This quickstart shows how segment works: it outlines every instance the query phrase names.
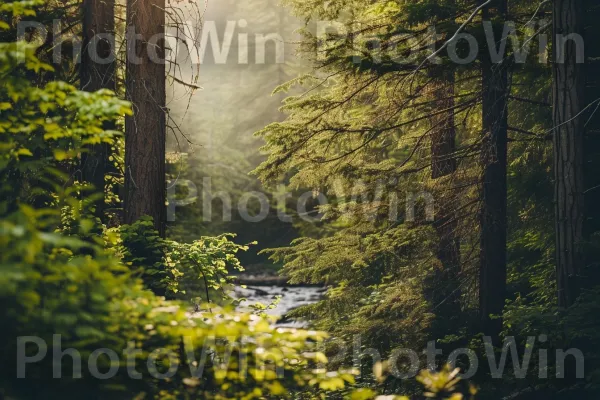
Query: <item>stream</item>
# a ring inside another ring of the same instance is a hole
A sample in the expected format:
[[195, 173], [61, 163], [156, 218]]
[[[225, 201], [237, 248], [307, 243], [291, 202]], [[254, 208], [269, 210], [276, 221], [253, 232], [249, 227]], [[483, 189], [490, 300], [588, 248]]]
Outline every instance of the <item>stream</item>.
[[281, 319], [277, 324], [277, 326], [293, 328], [302, 328], [307, 327], [307, 323], [303, 321], [296, 321], [284, 317], [287, 313], [301, 306], [306, 305], [313, 304], [319, 301], [323, 296], [325, 289], [321, 287], [307, 286], [290, 286], [278, 284], [274, 285], [264, 285], [254, 284], [250, 281], [243, 284], [247, 287], [236, 286], [233, 296], [238, 299], [246, 299], [246, 301], [242, 302], [238, 309], [245, 311], [251, 311], [249, 305], [259, 303], [266, 305], [271, 304], [279, 295], [281, 298], [279, 302], [273, 309], [264, 310], [266, 314], [279, 317]]

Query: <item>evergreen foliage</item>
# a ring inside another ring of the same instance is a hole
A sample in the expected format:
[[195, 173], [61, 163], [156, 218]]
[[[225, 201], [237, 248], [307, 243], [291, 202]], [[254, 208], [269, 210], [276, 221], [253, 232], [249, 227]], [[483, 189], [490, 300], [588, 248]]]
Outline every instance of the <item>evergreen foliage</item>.
[[[478, 39], [480, 52], [489, 51], [476, 2], [450, 1], [334, 1], [328, 2], [287, 0], [286, 4], [304, 21], [302, 56], [313, 63], [313, 73], [301, 76], [280, 87], [281, 92], [300, 85], [304, 93], [287, 97], [283, 106], [287, 120], [271, 124], [257, 133], [265, 139], [268, 158], [255, 172], [268, 184], [290, 175], [290, 185], [326, 194], [330, 204], [319, 207], [324, 216], [311, 235], [292, 242], [291, 246], [272, 250], [273, 259], [286, 263], [283, 271], [296, 283], [327, 284], [326, 299], [293, 312], [346, 340], [359, 333], [365, 345], [388, 354], [395, 348], [423, 349], [430, 339], [447, 351], [466, 345], [481, 352], [478, 298], [487, 292], [478, 293], [482, 172], [482, 145], [487, 139], [483, 132], [481, 59], [465, 64], [453, 62], [444, 44], [460, 28]], [[540, 34], [550, 34], [548, 4], [510, 1], [508, 20], [514, 22], [516, 37], [505, 39], [507, 50], [503, 64], [495, 69], [507, 68], [509, 81], [508, 226], [508, 283], [503, 336], [516, 336], [523, 346], [527, 336], [544, 333], [557, 339], [547, 346], [552, 349], [582, 346], [590, 356], [585, 383], [551, 379], [540, 382], [537, 370], [530, 369], [527, 381], [516, 380], [500, 387], [489, 379], [489, 372], [481, 371], [476, 379], [486, 399], [520, 394], [526, 387], [536, 386], [528, 398], [585, 386], [589, 392], [567, 392], [593, 397], [596, 383], [592, 331], [598, 331], [598, 318], [588, 313], [588, 338], [581, 341], [571, 318], [587, 310], [595, 289], [579, 300], [583, 302], [567, 310], [558, 310], [555, 268], [552, 158], [551, 67], [536, 60]], [[434, 158], [432, 151], [440, 119], [449, 114], [455, 123], [455, 149], [447, 156], [456, 162], [456, 169], [443, 177], [431, 177]], [[460, 272], [449, 275], [437, 249], [445, 238], [439, 234], [438, 223], [453, 224], [452, 234], [460, 241]], [[440, 76], [452, 76], [453, 104], [448, 110], [446, 99], [435, 96], [434, 87]], [[416, 203], [416, 212], [412, 212], [410, 201], [423, 192], [431, 194], [436, 204], [436, 219], [428, 222], [426, 202]], [[599, 284], [593, 264], [588, 263], [586, 288]], [[526, 64], [515, 63], [516, 51], [531, 46]], [[396, 393], [406, 382], [386, 382], [386, 393]], [[459, 57], [468, 57], [466, 41], [454, 43]], [[326, 32], [316, 32], [316, 26], [330, 20], [338, 21]], [[503, 19], [493, 19], [498, 46]], [[583, 118], [591, 124], [599, 118], [589, 109]], [[597, 15], [597, 7], [587, 4], [587, 10]], [[598, 232], [600, 226], [589, 224], [590, 232]], [[589, 160], [585, 171], [598, 162]], [[434, 39], [430, 30], [435, 27], [438, 36]], [[458, 295], [458, 309], [451, 304]], [[588, 23], [587, 32], [595, 29]]]

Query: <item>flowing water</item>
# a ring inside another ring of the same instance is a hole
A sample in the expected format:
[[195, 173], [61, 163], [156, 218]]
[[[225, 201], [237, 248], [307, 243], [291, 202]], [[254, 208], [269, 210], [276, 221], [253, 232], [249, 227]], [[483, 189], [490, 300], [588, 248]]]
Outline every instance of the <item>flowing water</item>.
[[244, 288], [237, 286], [234, 292], [234, 297], [238, 299], [246, 299], [239, 308], [246, 311], [250, 309], [249, 305], [259, 303], [266, 305], [272, 304], [279, 295], [280, 300], [274, 308], [266, 310], [265, 313], [269, 315], [280, 317], [277, 326], [300, 328], [308, 326], [305, 321], [295, 321], [285, 317], [287, 313], [301, 306], [317, 303], [322, 297], [325, 289], [321, 287], [293, 286], [281, 286], [277, 285], [261, 286], [249, 284]]

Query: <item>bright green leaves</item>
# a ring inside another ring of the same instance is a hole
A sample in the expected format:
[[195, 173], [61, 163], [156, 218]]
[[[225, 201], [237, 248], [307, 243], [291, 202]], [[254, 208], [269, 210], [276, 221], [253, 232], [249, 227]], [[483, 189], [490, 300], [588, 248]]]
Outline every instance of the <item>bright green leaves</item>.
[[2, 157], [8, 159], [35, 153], [46, 154], [51, 147], [56, 161], [60, 162], [78, 157], [84, 145], [103, 143], [112, 144], [121, 132], [104, 130], [106, 122], [117, 120], [132, 113], [129, 103], [118, 99], [111, 91], [103, 90], [94, 93], [80, 92], [73, 86], [63, 82], [53, 81], [42, 87], [34, 87], [24, 76], [22, 69], [37, 72], [44, 70], [53, 70], [50, 66], [41, 62], [35, 55], [35, 45], [24, 42], [0, 43], [0, 73], [4, 76], [2, 89], [0, 91], [0, 134], [7, 136], [3, 138]]
[[17, 1], [7, 2], [0, 4], [0, 13], [5, 14], [10, 14], [13, 18], [20, 17], [35, 16], [36, 14], [34, 8], [43, 5], [45, 1], [43, 0], [19, 0]]
[[189, 296], [202, 298], [202, 301], [216, 301], [229, 300], [227, 293], [234, 281], [230, 274], [235, 271], [244, 271], [236, 255], [240, 251], [246, 251], [249, 247], [236, 244], [230, 240], [234, 235], [226, 234], [215, 237], [202, 237], [190, 243], [183, 243], [171, 240], [162, 240], [154, 229], [152, 221], [149, 217], [145, 217], [130, 226], [122, 226], [120, 229], [123, 246], [118, 251], [124, 255], [125, 262], [131, 265], [134, 270], [139, 270], [149, 287], [166, 289], [168, 294], [185, 294]]

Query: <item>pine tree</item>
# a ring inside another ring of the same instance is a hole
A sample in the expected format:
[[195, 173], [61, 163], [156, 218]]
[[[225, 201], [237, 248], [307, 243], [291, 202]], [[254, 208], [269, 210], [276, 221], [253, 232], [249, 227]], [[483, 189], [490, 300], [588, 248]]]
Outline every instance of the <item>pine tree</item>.
[[[256, 171], [267, 181], [293, 170], [292, 185], [327, 194], [330, 204], [320, 209], [326, 214], [310, 235], [274, 252], [274, 257], [286, 263], [285, 271], [294, 282], [325, 283], [333, 286], [325, 300], [318, 305], [298, 311], [299, 315], [312, 317], [319, 327], [341, 336], [360, 331], [364, 341], [384, 351], [394, 346], [419, 346], [434, 334], [436, 339], [459, 332], [457, 327], [450, 329], [449, 320], [459, 321], [461, 285], [468, 283], [457, 273], [461, 268], [458, 236], [473, 236], [472, 216], [475, 212], [473, 159], [478, 145], [469, 125], [458, 142], [455, 121], [471, 121], [478, 97], [472, 89], [479, 76], [463, 69], [457, 72], [459, 84], [453, 80], [455, 66], [448, 63], [446, 53], [440, 54], [446, 61], [439, 65], [421, 61], [430, 55], [431, 37], [423, 38], [423, 33], [435, 23], [447, 37], [461, 12], [452, 0], [431, 8], [426, 4], [332, 2], [322, 9], [316, 4], [307, 5], [300, 1], [291, 3], [300, 17], [309, 19], [304, 32], [303, 55], [316, 66], [311, 76], [302, 76], [292, 82], [306, 84], [305, 94], [287, 98], [283, 109], [289, 115], [286, 121], [270, 125], [260, 133], [266, 138], [270, 158]], [[325, 38], [316, 36], [310, 20], [316, 11], [320, 19], [334, 19], [345, 24], [344, 29], [334, 26]], [[431, 199], [436, 200], [436, 217], [430, 219]], [[415, 204], [414, 213], [404, 213], [405, 206], [411, 202]], [[421, 41], [406, 40], [408, 33], [414, 33]], [[406, 60], [409, 51], [418, 56]]]

